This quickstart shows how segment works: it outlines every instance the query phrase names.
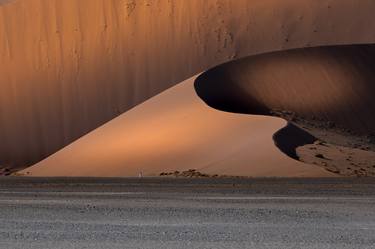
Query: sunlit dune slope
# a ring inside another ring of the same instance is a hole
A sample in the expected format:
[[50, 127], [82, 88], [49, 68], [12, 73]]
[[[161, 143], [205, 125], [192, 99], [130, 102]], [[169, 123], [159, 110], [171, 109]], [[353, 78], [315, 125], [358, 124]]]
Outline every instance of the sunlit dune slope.
[[18, 0], [1, 2], [0, 10], [0, 167], [16, 168], [30, 165], [55, 152], [71, 142], [136, 105], [191, 76], [227, 61], [262, 52], [292, 48], [330, 44], [367, 43], [375, 41], [375, 2], [371, 0], [333, 0], [327, 1], [305, 0], [185, 0]]
[[288, 111], [311, 120], [317, 119], [328, 122], [333, 126], [351, 131], [357, 134], [368, 134], [375, 133], [375, 45], [354, 45], [352, 46], [338, 46], [301, 49], [271, 53], [251, 57], [222, 65], [207, 72], [198, 79], [195, 85], [198, 94], [206, 103], [217, 109], [233, 112], [270, 115], [272, 110]]
[[[351, 45], [297, 49], [253, 56], [221, 65], [187, 81], [155, 97], [96, 130], [59, 152], [26, 171], [38, 176], [134, 176], [141, 172], [145, 175], [157, 175], [162, 172], [171, 172], [178, 170], [197, 169], [203, 173], [216, 174], [252, 176], [329, 176], [330, 174], [317, 166], [305, 165], [287, 157], [274, 145], [275, 133], [286, 125], [286, 121], [272, 117], [248, 115], [253, 114], [270, 115], [272, 110], [278, 110], [292, 112], [300, 116], [315, 117], [361, 134], [369, 134], [375, 130], [375, 103], [372, 96], [375, 91], [375, 45]], [[291, 134], [297, 137], [284, 136], [277, 144], [287, 144], [301, 136], [310, 136], [308, 144], [316, 140], [310, 135], [301, 133]]]
[[195, 77], [182, 83], [149, 100], [101, 127], [80, 139], [43, 161], [23, 172], [33, 176], [138, 176], [140, 173], [145, 176], [156, 176], [163, 172], [181, 171], [191, 169], [196, 169], [202, 173], [238, 176], [289, 177], [312, 176], [331, 176], [331, 174], [318, 167], [304, 164], [289, 158], [275, 147], [272, 137], [275, 132], [287, 124], [280, 118], [236, 114], [221, 112], [209, 107], [196, 95], [193, 84]]

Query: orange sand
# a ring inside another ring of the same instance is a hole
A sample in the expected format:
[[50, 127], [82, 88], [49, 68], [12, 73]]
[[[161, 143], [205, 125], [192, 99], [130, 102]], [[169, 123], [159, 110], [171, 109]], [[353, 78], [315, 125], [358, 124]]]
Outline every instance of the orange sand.
[[262, 52], [291, 48], [330, 44], [366, 43], [375, 41], [375, 2], [371, 0], [333, 0], [327, 1], [305, 0], [153, 0], [18, 0], [0, 6], [0, 166], [18, 168], [32, 165], [89, 132], [147, 99], [193, 75], [230, 60]]
[[43, 161], [24, 171], [33, 176], [137, 176], [141, 171], [144, 176], [154, 176], [165, 171], [196, 169], [203, 173], [261, 177], [298, 177], [333, 176], [319, 167], [304, 164], [289, 158], [275, 147], [272, 137], [275, 132], [287, 124], [284, 120], [272, 117], [235, 114], [218, 111], [207, 106], [196, 94], [193, 85], [195, 77], [170, 89], [140, 105], [87, 135]]

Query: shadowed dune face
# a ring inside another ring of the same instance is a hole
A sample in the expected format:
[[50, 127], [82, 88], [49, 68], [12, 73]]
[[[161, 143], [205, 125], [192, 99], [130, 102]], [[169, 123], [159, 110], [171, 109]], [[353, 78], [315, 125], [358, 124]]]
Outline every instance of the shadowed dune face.
[[375, 103], [374, 99], [375, 85], [375, 45], [355, 45], [351, 46], [341, 46], [300, 49], [259, 55], [232, 62], [215, 68], [200, 76], [195, 83], [195, 87], [198, 94], [209, 106], [222, 110], [232, 112], [270, 115], [272, 110], [281, 110], [290, 111], [304, 117], [313, 119], [316, 117], [333, 123], [340, 127], [353, 131], [359, 134], [369, 134], [375, 132]]
[[306, 0], [185, 0], [135, 0], [18, 0], [9, 2], [2, 0], [0, 8], [0, 166], [23, 167], [35, 163], [138, 104], [179, 82], [209, 68], [234, 59], [258, 53], [283, 49], [330, 44], [368, 43], [375, 41], [375, 20], [373, 16], [375, 5], [374, 0], [334, 0], [326, 1]]

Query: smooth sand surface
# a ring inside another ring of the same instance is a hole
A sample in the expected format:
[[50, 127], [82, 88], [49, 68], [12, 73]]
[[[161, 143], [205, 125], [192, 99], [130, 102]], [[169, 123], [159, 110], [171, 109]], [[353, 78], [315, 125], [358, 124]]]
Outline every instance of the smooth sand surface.
[[371, 0], [333, 0], [327, 1], [305, 0], [180, 0], [138, 0], [134, 1], [112, 0], [18, 0], [0, 6], [0, 167], [21, 168], [37, 162], [136, 105], [179, 82], [215, 66], [233, 59], [268, 51], [329, 44], [369, 43], [375, 41], [375, 2]]
[[300, 177], [333, 176], [321, 168], [301, 163], [288, 157], [278, 150], [274, 144], [272, 137], [275, 132], [287, 124], [285, 120], [273, 117], [245, 115], [222, 112], [207, 106], [197, 95], [194, 89], [194, 77], [149, 100], [101, 127], [48, 158], [23, 172], [33, 176], [137, 176], [141, 171], [144, 176], [154, 176], [166, 171], [196, 169], [203, 173], [238, 176], [270, 177], [274, 176], [281, 177], [291, 176]]

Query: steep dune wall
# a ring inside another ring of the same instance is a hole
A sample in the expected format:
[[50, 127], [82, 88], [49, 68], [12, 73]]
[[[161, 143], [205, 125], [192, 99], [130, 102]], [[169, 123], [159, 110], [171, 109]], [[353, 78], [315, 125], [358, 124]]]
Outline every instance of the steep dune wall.
[[310, 119], [318, 118], [344, 129], [348, 129], [359, 134], [369, 134], [375, 132], [375, 103], [374, 99], [375, 85], [375, 45], [353, 45], [351, 46], [341, 46], [310, 48], [270, 53], [251, 57], [222, 65], [207, 72], [198, 79], [195, 86], [199, 96], [211, 106], [223, 110], [234, 112], [269, 115], [272, 110], [284, 110], [291, 111], [303, 117]]
[[365, 43], [375, 41], [375, 21], [373, 17], [375, 2], [371, 0], [329, 0], [325, 1], [275, 0], [192, 0], [188, 1], [168, 0], [18, 0], [0, 6], [0, 164], [15, 167], [33, 164], [102, 124], [152, 96], [190, 76], [227, 61], [260, 52], [326, 44]]

